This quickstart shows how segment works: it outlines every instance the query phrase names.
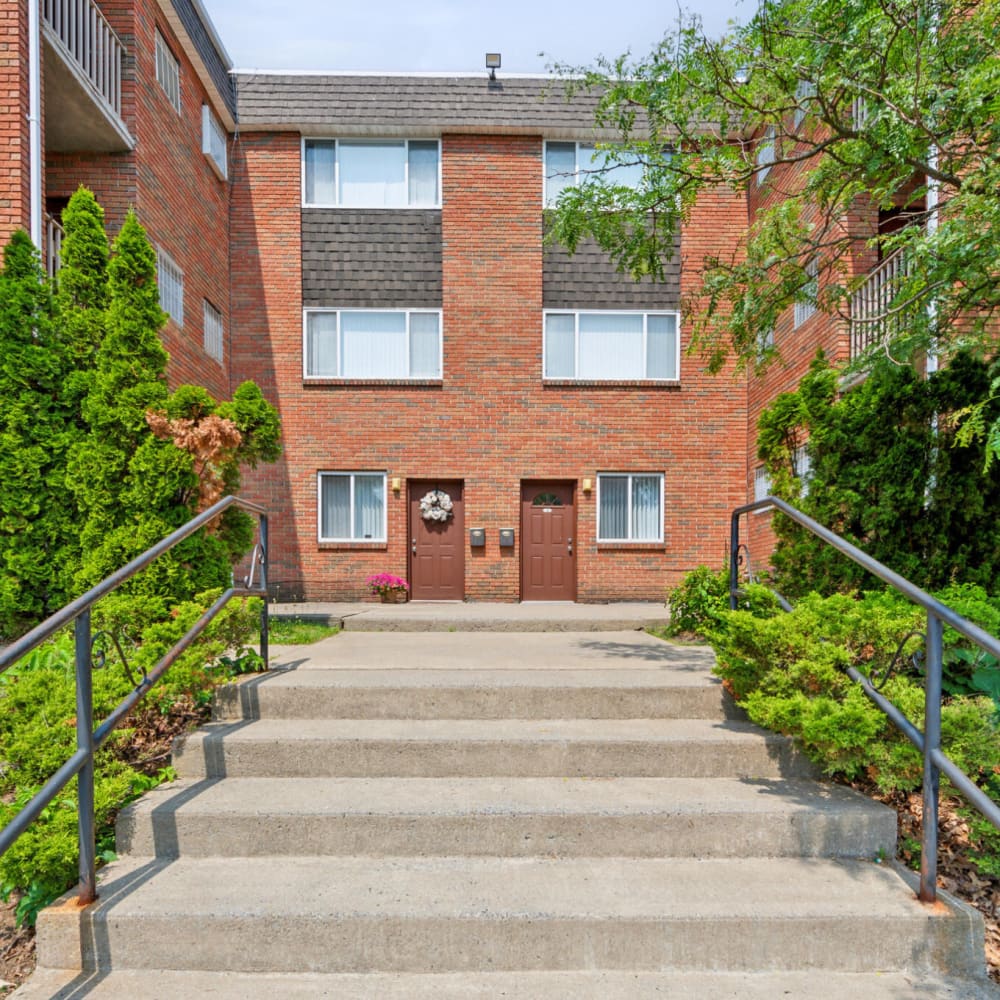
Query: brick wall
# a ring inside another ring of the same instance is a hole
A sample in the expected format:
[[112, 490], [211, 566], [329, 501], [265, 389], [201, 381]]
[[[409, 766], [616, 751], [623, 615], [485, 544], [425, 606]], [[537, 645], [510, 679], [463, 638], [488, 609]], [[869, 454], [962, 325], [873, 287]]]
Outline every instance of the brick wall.
[[14, 229], [29, 227], [29, 131], [27, 119], [29, 104], [27, 67], [28, 59], [27, 6], [14, 0], [4, 0], [0, 6], [0, 146], [4, 150], [0, 168], [0, 245], [5, 245]]
[[[548, 384], [542, 383], [542, 138], [445, 135], [442, 142], [443, 206], [441, 210], [444, 378], [427, 384], [302, 384], [302, 349], [299, 143], [292, 135], [243, 135], [233, 183], [234, 376], [256, 378], [282, 411], [286, 454], [280, 464], [250, 476], [253, 494], [276, 512], [271, 579], [281, 597], [358, 598], [367, 574], [382, 571], [408, 575], [407, 480], [463, 480], [466, 526], [487, 528], [487, 550], [465, 553], [467, 598], [517, 601], [520, 594], [520, 501], [522, 480], [568, 480], [576, 483], [578, 599], [662, 599], [666, 587], [699, 562], [720, 563], [726, 542], [726, 511], [742, 499], [746, 473], [746, 397], [744, 381], [703, 375], [696, 359], [683, 358], [679, 387]], [[403, 481], [399, 493], [388, 490], [388, 540], [385, 544], [337, 545], [317, 543], [317, 472], [378, 470]], [[665, 544], [602, 545], [596, 543], [596, 490], [584, 494], [581, 481], [603, 472], [662, 472], [665, 476]], [[681, 244], [692, 261], [734, 244], [746, 221], [743, 199], [722, 194], [706, 199], [693, 214]], [[500, 527], [516, 528], [519, 546], [503, 554], [496, 541]], [[681, 273], [682, 290], [693, 280]]]

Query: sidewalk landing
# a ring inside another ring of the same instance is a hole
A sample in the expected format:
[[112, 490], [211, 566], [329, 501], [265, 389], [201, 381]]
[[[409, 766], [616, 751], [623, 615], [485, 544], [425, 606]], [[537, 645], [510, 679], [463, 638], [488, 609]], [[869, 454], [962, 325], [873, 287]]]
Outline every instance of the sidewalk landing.
[[564, 602], [492, 603], [412, 602], [401, 604], [303, 602], [271, 604], [271, 614], [275, 617], [292, 617], [341, 626], [346, 631], [573, 631], [621, 631], [640, 630], [665, 624], [670, 618], [665, 604], [649, 602], [627, 602], [603, 604], [584, 604]]

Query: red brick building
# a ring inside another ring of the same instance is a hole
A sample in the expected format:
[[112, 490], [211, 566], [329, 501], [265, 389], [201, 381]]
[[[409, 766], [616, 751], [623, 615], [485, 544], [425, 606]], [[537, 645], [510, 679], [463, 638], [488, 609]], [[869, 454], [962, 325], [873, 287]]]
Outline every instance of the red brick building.
[[[171, 380], [200, 382], [220, 397], [252, 377], [282, 414], [285, 452], [278, 463], [246, 477], [246, 492], [273, 511], [271, 583], [279, 599], [358, 598], [369, 574], [389, 572], [409, 579], [415, 600], [654, 600], [699, 562], [719, 566], [725, 555], [728, 512], [761, 488], [753, 433], [760, 410], [776, 393], [794, 385], [819, 344], [835, 357], [847, 350], [847, 331], [826, 317], [791, 315], [774, 334], [787, 364], [758, 381], [726, 372], [710, 378], [689, 345], [680, 305], [691, 306], [703, 257], [734, 253], [767, 183], [745, 194], [707, 195], [685, 221], [663, 282], [635, 282], [617, 273], [595, 246], [584, 244], [573, 258], [545, 240], [545, 202], [595, 164], [593, 144], [615, 136], [594, 131], [594, 101], [584, 93], [567, 100], [557, 82], [537, 78], [440, 75], [236, 74], [198, 0], [41, 0], [42, 202], [49, 221], [43, 251], [56, 268], [59, 212], [79, 183], [92, 188], [105, 208], [111, 236], [133, 205], [158, 251]], [[30, 222], [28, 18], [24, 5], [3, 0], [0, 18], [0, 83], [7, 98], [0, 122], [8, 149], [0, 176], [0, 237]]]

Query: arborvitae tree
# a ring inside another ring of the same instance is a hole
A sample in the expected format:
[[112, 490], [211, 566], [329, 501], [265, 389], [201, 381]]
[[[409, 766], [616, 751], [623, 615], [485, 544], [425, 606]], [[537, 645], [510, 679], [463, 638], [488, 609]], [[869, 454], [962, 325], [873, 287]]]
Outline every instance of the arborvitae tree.
[[35, 247], [25, 233], [17, 231], [4, 251], [4, 267], [0, 276], [0, 636], [11, 639], [34, 621], [57, 609], [68, 597], [66, 568], [77, 564], [78, 554], [75, 507], [63, 481], [66, 452], [72, 439], [73, 417], [59, 397], [65, 367], [54, 332], [51, 297]]

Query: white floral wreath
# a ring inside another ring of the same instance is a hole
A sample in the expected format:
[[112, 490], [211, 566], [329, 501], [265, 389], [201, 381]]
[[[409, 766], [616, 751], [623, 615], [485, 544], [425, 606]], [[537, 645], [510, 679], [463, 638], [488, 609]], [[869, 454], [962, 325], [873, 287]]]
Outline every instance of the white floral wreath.
[[421, 517], [427, 521], [445, 521], [452, 515], [453, 503], [450, 497], [446, 492], [436, 489], [427, 493], [420, 501]]

